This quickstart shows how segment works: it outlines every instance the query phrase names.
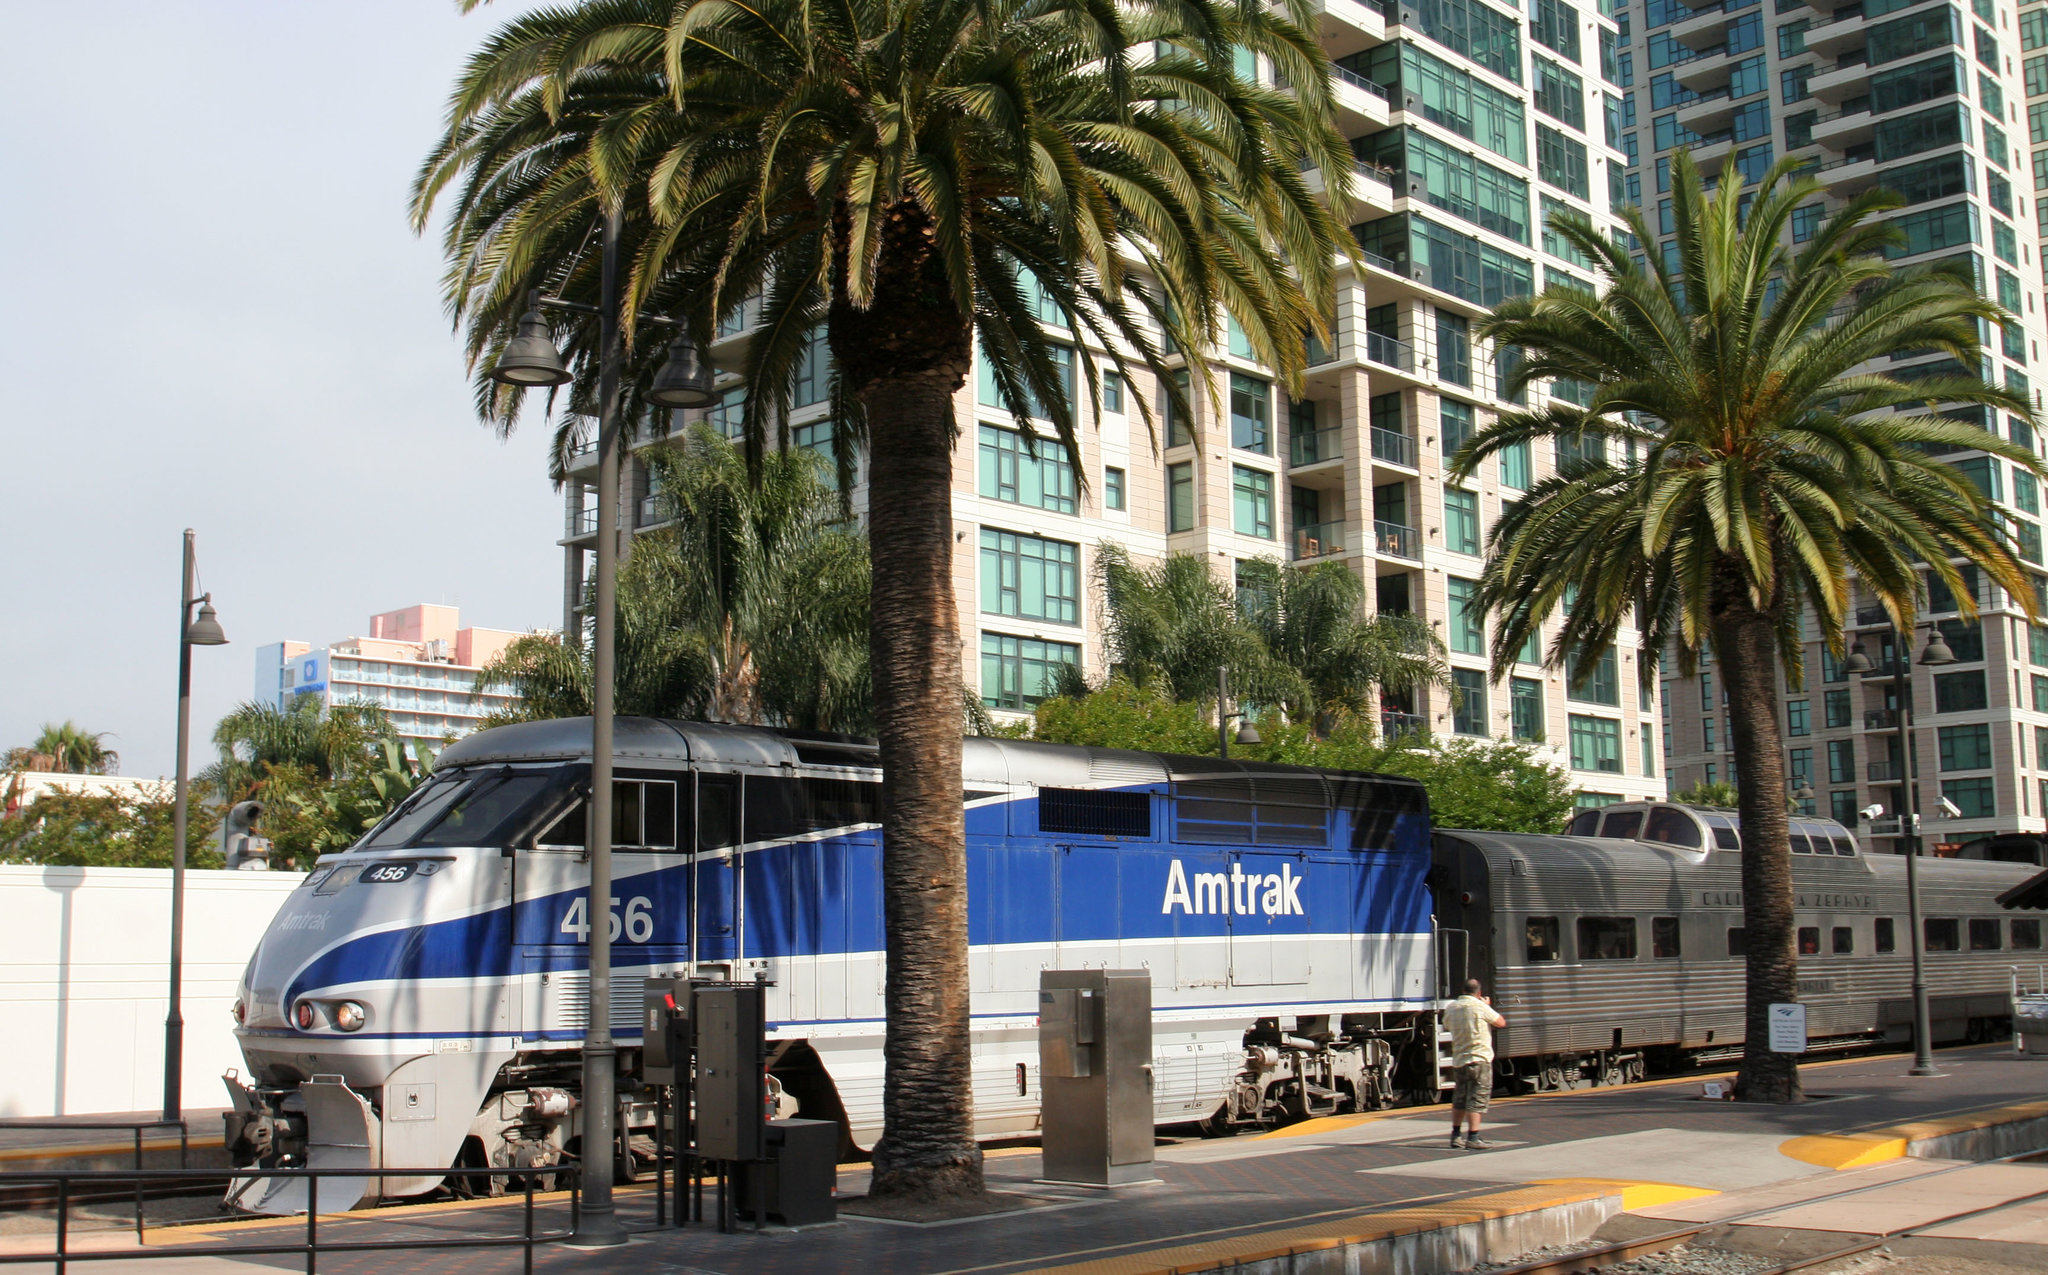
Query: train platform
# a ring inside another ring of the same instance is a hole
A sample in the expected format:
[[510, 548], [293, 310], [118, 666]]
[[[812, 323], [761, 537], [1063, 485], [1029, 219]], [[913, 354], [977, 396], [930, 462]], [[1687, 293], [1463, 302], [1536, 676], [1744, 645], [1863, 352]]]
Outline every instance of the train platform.
[[[1451, 1150], [1443, 1107], [1313, 1120], [1262, 1135], [1161, 1141], [1157, 1184], [1100, 1192], [1039, 1184], [1035, 1148], [992, 1150], [986, 1176], [1004, 1211], [925, 1226], [863, 1217], [844, 1208], [836, 1224], [720, 1235], [711, 1226], [655, 1229], [652, 1191], [622, 1187], [619, 1213], [633, 1235], [626, 1249], [580, 1250], [558, 1242], [535, 1249], [534, 1269], [558, 1275], [629, 1270], [646, 1275], [798, 1275], [851, 1271], [916, 1275], [1191, 1275], [1195, 1272], [1455, 1272], [1603, 1243], [1619, 1255], [1685, 1237], [1745, 1252], [1814, 1254], [1874, 1239], [1894, 1252], [1966, 1252], [1993, 1269], [2048, 1269], [2048, 1166], [2021, 1158], [2048, 1149], [2048, 1058], [2018, 1058], [2004, 1044], [1940, 1051], [1940, 1078], [1909, 1078], [1907, 1055], [1881, 1054], [1808, 1064], [1802, 1071], [1811, 1101], [1791, 1108], [1705, 1100], [1701, 1081], [1719, 1074], [1495, 1100], [1486, 1128], [1493, 1150]], [[431, 1239], [456, 1246], [430, 1251], [319, 1254], [319, 1271], [431, 1275], [522, 1270], [518, 1249], [472, 1247], [486, 1237], [518, 1234], [524, 1201], [515, 1199], [384, 1208], [318, 1218], [321, 1241]], [[303, 1217], [151, 1228], [148, 1259], [135, 1258], [133, 1231], [74, 1236], [98, 1250], [90, 1269], [132, 1275], [307, 1269], [303, 1255], [232, 1250], [293, 1244], [308, 1228]], [[534, 1205], [539, 1229], [565, 1227], [568, 1201], [549, 1195]], [[0, 1233], [0, 1259], [34, 1253], [37, 1237], [18, 1228]], [[840, 1171], [842, 1206], [863, 1193], [867, 1172], [856, 1164]]]
[[189, 1109], [183, 1114], [183, 1127], [163, 1120], [161, 1111], [116, 1113], [40, 1118], [0, 1118], [0, 1171], [207, 1167], [227, 1165], [223, 1141], [223, 1108]]

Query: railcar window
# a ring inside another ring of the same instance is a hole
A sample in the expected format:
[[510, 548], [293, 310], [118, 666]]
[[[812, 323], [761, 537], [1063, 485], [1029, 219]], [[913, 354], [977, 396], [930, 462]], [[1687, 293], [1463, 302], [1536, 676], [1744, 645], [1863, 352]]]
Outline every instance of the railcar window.
[[1835, 855], [1844, 856], [1854, 856], [1856, 851], [1853, 839], [1847, 836], [1836, 835], [1832, 837]]
[[874, 782], [824, 777], [749, 776], [744, 781], [744, 837], [748, 843], [774, 840], [879, 821], [880, 785]]
[[1602, 835], [1607, 838], [1624, 839], [1636, 839], [1643, 821], [1643, 812], [1639, 810], [1617, 813], [1608, 815], [1605, 822]]
[[1797, 928], [1797, 954], [1804, 956], [1820, 954], [1820, 931], [1818, 926], [1803, 926]]
[[1579, 959], [1583, 961], [1598, 960], [1633, 960], [1637, 953], [1637, 934], [1635, 917], [1582, 917], [1575, 923]]
[[1651, 810], [1644, 836], [1645, 840], [1673, 845], [1685, 848], [1701, 848], [1703, 840], [1698, 824], [1686, 813], [1673, 807], [1659, 806]]
[[1888, 917], [1882, 917], [1874, 919], [1874, 950], [1878, 953], [1891, 953], [1896, 951], [1896, 942], [1894, 920]]
[[1832, 928], [1832, 954], [1854, 954], [1854, 932], [1852, 927], [1846, 926], [1837, 926]]
[[[613, 784], [612, 843], [614, 848], [637, 849], [673, 849], [677, 844], [677, 802], [675, 781], [615, 780]], [[537, 840], [542, 845], [558, 848], [582, 848], [588, 844], [587, 801], [579, 801], [552, 824]]]
[[1527, 917], [1526, 929], [1527, 961], [1532, 962], [1547, 962], [1559, 959], [1559, 926], [1558, 917]]
[[552, 773], [528, 772], [493, 780], [484, 780], [473, 786], [416, 839], [414, 844], [424, 846], [488, 846], [493, 833], [511, 817], [527, 808], [556, 779]]
[[1596, 808], [1578, 812], [1573, 818], [1567, 828], [1567, 835], [1592, 837], [1596, 835], [1601, 816], [1600, 811]]
[[443, 780], [434, 780], [420, 790], [398, 811], [361, 843], [363, 847], [396, 847], [408, 844], [415, 835], [443, 812], [473, 782], [468, 776], [456, 776]]
[[1976, 951], [1999, 950], [2001, 946], [2001, 928], [1997, 919], [1979, 918], [1971, 918], [1968, 923], [1969, 950]]
[[711, 851], [741, 845], [740, 834], [739, 777], [732, 775], [700, 775], [698, 779], [696, 810], [695, 840], [698, 851]]
[[1958, 920], [1951, 918], [1928, 918], [1924, 921], [1925, 951], [1959, 951], [1959, 938], [1960, 928]]
[[1150, 793], [1076, 789], [1047, 787], [1038, 790], [1038, 825], [1041, 832], [1104, 836], [1151, 837], [1152, 800]]
[[1732, 821], [1726, 816], [1714, 814], [1703, 815], [1712, 831], [1715, 847], [1719, 849], [1740, 850], [1740, 837]]
[[2011, 920], [2011, 947], [2015, 949], [2038, 950], [2041, 946], [2041, 925], [2038, 919], [2016, 919]]
[[1746, 935], [1743, 927], [1730, 927], [1727, 931], [1727, 955], [1732, 958], [1739, 958], [1746, 955]]
[[1793, 854], [1810, 854], [1815, 853], [1813, 847], [1806, 834], [1801, 830], [1794, 828], [1789, 831], [1790, 848]]
[[1674, 959], [1682, 956], [1679, 917], [1653, 917], [1651, 927], [1653, 959]]

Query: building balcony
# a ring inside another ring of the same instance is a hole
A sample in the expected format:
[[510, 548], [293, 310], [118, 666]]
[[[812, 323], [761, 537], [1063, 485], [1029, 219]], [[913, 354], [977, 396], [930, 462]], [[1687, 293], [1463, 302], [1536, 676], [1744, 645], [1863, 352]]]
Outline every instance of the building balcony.
[[1732, 60], [1723, 47], [1673, 64], [1670, 69], [1679, 86], [1697, 93], [1704, 93], [1729, 82]]
[[1337, 125], [1347, 136], [1370, 130], [1385, 128], [1389, 124], [1393, 108], [1386, 88], [1347, 68], [1332, 65], [1332, 102]]
[[671, 520], [670, 516], [663, 504], [662, 497], [658, 495], [647, 495], [638, 501], [636, 526], [646, 527]]
[[1732, 119], [1736, 105], [1726, 85], [1701, 93], [1696, 100], [1681, 105], [1677, 111], [1677, 123], [1685, 129], [1701, 134], [1711, 133], [1726, 128]]
[[1725, 47], [1728, 16], [1722, 4], [1717, 3], [1694, 9], [1669, 28], [1668, 35], [1673, 41], [1698, 52], [1709, 52]]
[[1894, 709], [1878, 709], [1866, 711], [1863, 716], [1863, 729], [1868, 730], [1884, 730], [1895, 729], [1898, 723], [1898, 711]]
[[1353, 546], [1342, 521], [1296, 524], [1289, 547], [1291, 560], [1301, 561], [1340, 555], [1349, 551]]
[[[1736, 147], [1732, 132], [1724, 130], [1718, 133], [1704, 136], [1689, 145], [1692, 159], [1703, 173], [1718, 174], [1723, 163]], [[1759, 140], [1769, 142], [1767, 137]]]
[[1870, 22], [1859, 12], [1851, 12], [1819, 21], [1808, 27], [1805, 33], [1805, 46], [1808, 53], [1817, 54], [1823, 61], [1837, 58], [1853, 50], [1859, 52], [1866, 46], [1866, 35]]
[[1895, 760], [1887, 760], [1868, 763], [1866, 767], [1867, 780], [1874, 783], [1883, 782], [1896, 782], [1903, 778], [1903, 767]]
[[1839, 59], [1832, 65], [1815, 73], [1807, 80], [1807, 91], [1811, 96], [1831, 105], [1838, 105], [1850, 98], [1867, 94], [1868, 90], [1869, 69], [1862, 52], [1858, 50]]
[[1877, 119], [1870, 111], [1867, 97], [1850, 99], [1838, 110], [1820, 113], [1815, 120], [1811, 134], [1814, 142], [1839, 152], [1844, 152], [1859, 143], [1867, 143], [1872, 140]]
[[1400, 524], [1382, 521], [1375, 521], [1376, 552], [1381, 555], [1419, 562], [1421, 560], [1418, 529]]
[[593, 508], [577, 511], [571, 514], [568, 521], [567, 535], [571, 537], [594, 535], [597, 530], [597, 511]]
[[[1365, 161], [1356, 161], [1353, 166], [1349, 190], [1350, 208], [1336, 210], [1356, 220], [1372, 219], [1395, 211], [1397, 194], [1392, 171]], [[1327, 201], [1329, 197], [1328, 183], [1320, 167], [1304, 169], [1304, 179], [1310, 190]]]
[[1857, 607], [1854, 613], [1853, 627], [1861, 628], [1878, 627], [1889, 627], [1891, 617], [1882, 605], [1868, 605]]
[[1342, 430], [1337, 427], [1328, 427], [1309, 431], [1294, 432], [1290, 437], [1289, 463], [1292, 468], [1303, 468], [1337, 461], [1342, 458]]
[[[1411, 344], [1381, 333], [1367, 331], [1366, 336], [1366, 357], [1368, 362], [1404, 372], [1413, 372], [1415, 368], [1414, 352]], [[1388, 269], [1395, 269], [1392, 263], [1388, 263]]]
[[597, 433], [594, 427], [585, 439], [570, 453], [567, 463], [568, 472], [574, 473], [597, 468], [599, 461], [599, 454]]
[[1879, 166], [1875, 159], [1873, 147], [1868, 143], [1861, 143], [1838, 157], [1827, 159], [1815, 166], [1801, 170], [1800, 175], [1813, 177], [1839, 197], [1849, 197], [1878, 183]]
[[1311, 8], [1316, 14], [1316, 29], [1319, 41], [1331, 57], [1345, 57], [1385, 42], [1387, 19], [1379, 5], [1351, 0], [1312, 0]]
[[1414, 439], [1402, 433], [1376, 426], [1370, 429], [1372, 455], [1376, 461], [1412, 469], [1416, 464], [1417, 447]]

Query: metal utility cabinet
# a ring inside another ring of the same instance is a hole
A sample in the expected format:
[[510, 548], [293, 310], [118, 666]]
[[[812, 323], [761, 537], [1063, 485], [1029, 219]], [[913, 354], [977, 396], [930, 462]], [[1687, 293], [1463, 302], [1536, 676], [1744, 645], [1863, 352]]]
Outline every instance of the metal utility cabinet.
[[1044, 1180], [1105, 1187], [1155, 1181], [1151, 978], [1149, 970], [1042, 970], [1039, 997], [1039, 1030]]

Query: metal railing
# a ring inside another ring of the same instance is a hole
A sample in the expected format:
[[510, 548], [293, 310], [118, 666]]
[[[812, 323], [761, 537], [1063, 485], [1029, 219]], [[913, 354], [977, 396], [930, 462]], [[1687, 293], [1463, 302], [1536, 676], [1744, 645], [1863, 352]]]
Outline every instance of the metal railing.
[[1415, 465], [1415, 441], [1404, 434], [1377, 426], [1370, 428], [1372, 454], [1376, 459], [1411, 468]]
[[1882, 605], [1869, 605], [1856, 608], [1854, 623], [1858, 627], [1868, 627], [1889, 623], [1889, 614]]
[[1420, 562], [1418, 529], [1399, 524], [1382, 521], [1375, 521], [1375, 534], [1378, 553]]
[[[316, 1275], [318, 1256], [326, 1254], [518, 1247], [523, 1250], [523, 1273], [532, 1275], [534, 1246], [572, 1238], [580, 1212], [580, 1188], [574, 1163], [544, 1168], [430, 1168], [268, 1169], [25, 1171], [0, 1173], [0, 1191], [12, 1192], [40, 1185], [54, 1192], [55, 1232], [51, 1250], [0, 1253], [0, 1266], [53, 1263], [57, 1275], [64, 1275], [72, 1262], [279, 1256], [301, 1256], [308, 1275]], [[120, 1188], [134, 1183], [138, 1194], [151, 1183], [230, 1182], [254, 1178], [306, 1178], [307, 1196], [304, 1237], [291, 1243], [181, 1244], [152, 1248], [72, 1250], [71, 1211], [81, 1188]], [[515, 1235], [464, 1235], [453, 1238], [396, 1238], [373, 1240], [321, 1239], [318, 1186], [322, 1179], [387, 1177], [464, 1178], [519, 1178], [524, 1196], [520, 1232]], [[568, 1229], [535, 1230], [535, 1179], [542, 1175], [569, 1179], [570, 1223]]]
[[1866, 711], [1864, 715], [1864, 728], [1873, 730], [1894, 728], [1898, 724], [1897, 709], [1879, 709]]
[[1293, 433], [1290, 438], [1290, 465], [1296, 467], [1318, 464], [1342, 458], [1341, 431], [1338, 427], [1326, 427], [1313, 430], [1304, 430]]
[[1306, 560], [1341, 554], [1347, 551], [1345, 529], [1341, 522], [1331, 521], [1296, 525], [1290, 547], [1290, 557], [1295, 560]]
[[1427, 718], [1420, 714], [1392, 711], [1383, 711], [1380, 716], [1383, 738], [1392, 739], [1403, 735], [1427, 733]]
[[574, 536], [592, 534], [597, 530], [597, 511], [593, 509], [579, 510], [569, 517], [569, 535]]
[[649, 526], [668, 520], [669, 516], [663, 505], [664, 497], [658, 494], [651, 494], [638, 500], [637, 526]]
[[[1414, 366], [1412, 345], [1387, 335], [1368, 331], [1366, 335], [1366, 355], [1367, 361], [1404, 371], [1412, 371]], [[1390, 263], [1386, 268], [1395, 269]]]
[[1388, 89], [1347, 68], [1333, 64], [1331, 68], [1333, 75], [1341, 81], [1379, 97], [1384, 100], [1390, 100], [1391, 95]]
[[[105, 1132], [126, 1131], [131, 1134], [135, 1171], [142, 1172], [145, 1151], [144, 1134], [145, 1130], [175, 1129], [178, 1133], [180, 1170], [189, 1165], [189, 1128], [184, 1120], [163, 1120], [127, 1121], [79, 1119], [55, 1120], [15, 1119], [0, 1120], [0, 1130]], [[143, 1237], [145, 1184], [138, 1182], [134, 1189], [135, 1228], [138, 1241]], [[60, 1152], [66, 1149], [59, 1145], [50, 1150]], [[0, 1198], [5, 1196], [4, 1186], [0, 1186]]]
[[1867, 780], [1871, 782], [1889, 782], [1903, 779], [1902, 766], [1895, 759], [1868, 763], [1866, 767]]

